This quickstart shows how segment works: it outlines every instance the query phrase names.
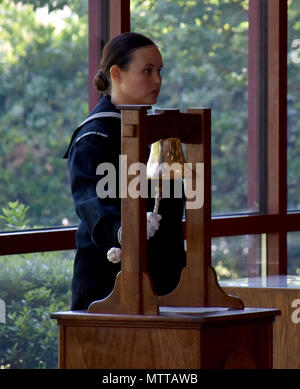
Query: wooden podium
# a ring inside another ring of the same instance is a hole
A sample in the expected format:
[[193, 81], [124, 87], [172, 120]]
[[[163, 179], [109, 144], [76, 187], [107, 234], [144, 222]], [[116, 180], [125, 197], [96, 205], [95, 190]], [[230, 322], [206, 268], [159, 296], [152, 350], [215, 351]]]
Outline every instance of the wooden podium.
[[[277, 309], [245, 308], [242, 301], [236, 297], [226, 294], [219, 285], [215, 271], [211, 265], [211, 242], [209, 233], [211, 213], [211, 116], [210, 109], [188, 109], [186, 114], [177, 110], [163, 111], [153, 114], [147, 114], [148, 106], [121, 106], [122, 116], [122, 155], [126, 155], [128, 167], [135, 162], [146, 163], [146, 150], [147, 146], [161, 139], [176, 137], [186, 144], [186, 162], [204, 164], [203, 177], [204, 202], [202, 207], [194, 209], [186, 209], [186, 226], [187, 264], [182, 273], [181, 279], [176, 289], [165, 297], [155, 295], [147, 268], [146, 214], [146, 198], [132, 198], [128, 196], [121, 199], [122, 247], [122, 268], [117, 277], [114, 289], [110, 295], [103, 300], [93, 302], [86, 311], [54, 312], [51, 317], [57, 319], [59, 327], [59, 368], [87, 368], [118, 369], [133, 368], [156, 369], [225, 368], [272, 368], [273, 322], [276, 315], [280, 313]], [[133, 177], [128, 176], [128, 185]], [[193, 180], [200, 179], [195, 175]]]

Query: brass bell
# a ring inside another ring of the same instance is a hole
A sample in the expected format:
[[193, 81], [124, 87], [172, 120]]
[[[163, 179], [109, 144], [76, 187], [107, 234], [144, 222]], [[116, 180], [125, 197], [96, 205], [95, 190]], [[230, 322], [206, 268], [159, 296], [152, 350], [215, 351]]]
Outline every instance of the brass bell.
[[154, 213], [158, 212], [159, 203], [162, 193], [162, 184], [161, 180], [192, 178], [194, 174], [191, 168], [186, 164], [181, 142], [179, 138], [168, 138], [166, 139], [162, 139], [152, 144], [151, 146], [149, 158], [147, 164], [147, 178], [149, 179], [158, 180], [159, 183], [156, 188], [156, 195], [155, 200]]

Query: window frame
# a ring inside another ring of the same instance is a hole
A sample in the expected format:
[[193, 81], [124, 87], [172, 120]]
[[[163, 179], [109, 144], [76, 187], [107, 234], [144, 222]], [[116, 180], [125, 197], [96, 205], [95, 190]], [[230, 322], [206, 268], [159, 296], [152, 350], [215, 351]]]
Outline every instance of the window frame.
[[[256, 201], [260, 204], [259, 213], [246, 215], [231, 215], [211, 217], [209, 221], [209, 238], [228, 237], [238, 235], [267, 234], [267, 275], [287, 275], [287, 232], [300, 230], [300, 212], [287, 213], [287, 0], [249, 0], [249, 54], [249, 76], [248, 135], [249, 143], [248, 198], [249, 206]], [[89, 0], [89, 103], [90, 109], [95, 105], [99, 97], [93, 85], [93, 77], [96, 72], [103, 47], [107, 40], [122, 32], [130, 31], [130, 0]], [[77, 227], [62, 227], [28, 231], [6, 232], [0, 234], [0, 255], [76, 249], [75, 239]], [[263, 104], [267, 104], [267, 110], [265, 114], [260, 110]], [[266, 83], [261, 82], [267, 69], [268, 77]], [[262, 130], [267, 124], [267, 132], [263, 138]], [[264, 27], [264, 21], [267, 16], [268, 32]], [[261, 42], [266, 42], [268, 47], [267, 52], [265, 45]]]

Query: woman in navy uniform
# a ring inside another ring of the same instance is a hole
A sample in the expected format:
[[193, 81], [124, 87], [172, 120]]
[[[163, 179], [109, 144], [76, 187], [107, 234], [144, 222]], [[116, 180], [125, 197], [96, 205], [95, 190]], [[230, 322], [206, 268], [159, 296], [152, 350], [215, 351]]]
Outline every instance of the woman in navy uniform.
[[[153, 42], [143, 35], [131, 32], [118, 35], [105, 45], [100, 66], [94, 80], [97, 88], [103, 94], [98, 104], [90, 113], [85, 121], [75, 130], [65, 156], [68, 160], [72, 194], [76, 211], [80, 221], [76, 237], [77, 252], [75, 258], [72, 285], [72, 310], [87, 309], [91, 302], [105, 298], [113, 289], [116, 276], [121, 268], [121, 202], [120, 198], [99, 198], [95, 189], [102, 176], [95, 173], [98, 165], [104, 162], [112, 163], [116, 168], [118, 181], [119, 156], [121, 152], [121, 115], [116, 106], [124, 104], [155, 104], [161, 87], [161, 76], [162, 60], [160, 52]], [[148, 271], [152, 279], [154, 289], [157, 295], [164, 295], [175, 289], [180, 279], [180, 275], [186, 260], [182, 227], [182, 221], [184, 205], [184, 198], [162, 198], [160, 202], [159, 215], [153, 214], [154, 198], [148, 198], [147, 203], [147, 245]], [[113, 256], [117, 250], [117, 256]]]

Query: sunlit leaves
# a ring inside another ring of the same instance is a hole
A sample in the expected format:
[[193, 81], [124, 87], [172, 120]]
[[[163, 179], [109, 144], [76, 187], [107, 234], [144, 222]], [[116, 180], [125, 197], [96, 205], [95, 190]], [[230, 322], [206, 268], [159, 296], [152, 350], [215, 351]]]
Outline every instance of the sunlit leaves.
[[[63, 23], [62, 30], [52, 23], [53, 18], [47, 16], [51, 9], [36, 10], [34, 3], [0, 2], [0, 40], [6, 44], [1, 46], [0, 83], [0, 108], [1, 112], [0, 121], [1, 142], [0, 147], [1, 186], [7, 189], [0, 194], [0, 207], [7, 208], [8, 201], [18, 199], [30, 207], [29, 214], [31, 223], [45, 226], [61, 224], [61, 220], [67, 216], [70, 220], [75, 215], [69, 187], [66, 162], [62, 158], [73, 130], [88, 112], [88, 47], [87, 4], [85, 0], [70, 2], [71, 8], [59, 10]], [[63, 8], [61, 3], [55, 8]], [[58, 15], [55, 10], [50, 15]]]

